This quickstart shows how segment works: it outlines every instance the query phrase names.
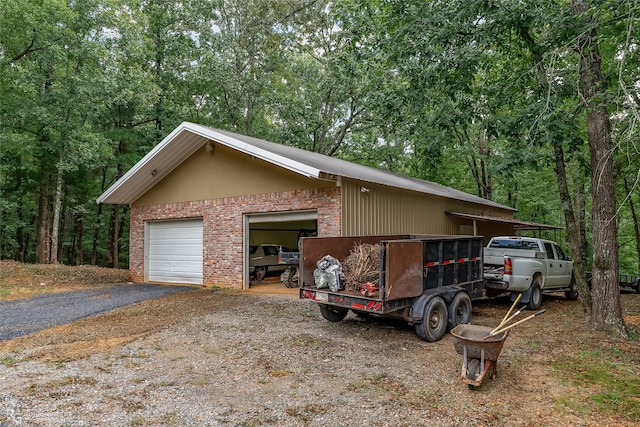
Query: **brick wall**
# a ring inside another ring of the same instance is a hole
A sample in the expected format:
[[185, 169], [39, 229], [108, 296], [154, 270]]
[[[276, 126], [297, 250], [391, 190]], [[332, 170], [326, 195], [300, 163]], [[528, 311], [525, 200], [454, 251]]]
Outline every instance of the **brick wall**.
[[130, 269], [132, 281], [144, 281], [144, 225], [146, 221], [203, 217], [204, 241], [204, 257], [203, 278], [204, 284], [242, 288], [243, 248], [243, 214], [248, 214], [316, 209], [318, 213], [318, 236], [341, 235], [341, 208], [340, 187], [316, 189], [233, 197], [205, 201], [185, 202], [132, 208], [130, 218]]

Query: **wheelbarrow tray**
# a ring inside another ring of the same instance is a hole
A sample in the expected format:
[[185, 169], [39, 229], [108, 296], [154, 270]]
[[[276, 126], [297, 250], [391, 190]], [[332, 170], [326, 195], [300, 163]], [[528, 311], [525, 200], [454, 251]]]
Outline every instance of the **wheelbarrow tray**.
[[497, 361], [509, 331], [504, 331], [494, 336], [489, 335], [494, 328], [489, 327], [465, 324], [461, 324], [451, 330], [456, 351], [463, 356], [463, 362], [460, 379], [469, 386], [469, 388], [474, 390], [480, 386], [485, 377], [494, 378], [497, 372]]
[[484, 359], [494, 361], [498, 359], [504, 343], [508, 335], [508, 330], [500, 333], [494, 336], [490, 336], [491, 331], [495, 328], [490, 327], [466, 324], [460, 324], [451, 330], [455, 347], [458, 354], [464, 355], [464, 348], [466, 345], [466, 354], [468, 358], [480, 359], [484, 348]]

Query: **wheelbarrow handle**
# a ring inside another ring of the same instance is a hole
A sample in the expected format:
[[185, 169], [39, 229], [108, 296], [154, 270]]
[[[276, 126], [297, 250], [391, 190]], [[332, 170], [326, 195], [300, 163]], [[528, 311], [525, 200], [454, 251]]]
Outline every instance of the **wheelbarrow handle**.
[[525, 307], [524, 305], [523, 307], [518, 310], [512, 315], [507, 319], [502, 321], [498, 326], [491, 331], [491, 333], [492, 333], [499, 330], [501, 328], [506, 324], [519, 315]]
[[509, 316], [516, 306], [522, 297], [523, 293], [519, 293], [509, 310], [504, 317], [501, 322], [495, 329], [499, 329], [501, 327], [511, 319]]
[[511, 328], [531, 319], [537, 316], [546, 312], [545, 308], [521, 320], [510, 325], [497, 330], [498, 331], [493, 331], [492, 330], [489, 336], [494, 336]]

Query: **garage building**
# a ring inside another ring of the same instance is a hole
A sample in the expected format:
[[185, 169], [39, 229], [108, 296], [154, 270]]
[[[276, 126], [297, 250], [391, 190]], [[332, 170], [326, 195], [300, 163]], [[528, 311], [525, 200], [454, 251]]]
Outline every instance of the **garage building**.
[[251, 246], [270, 243], [296, 248], [299, 235], [331, 236], [401, 234], [460, 234], [490, 236], [514, 233], [516, 229], [548, 227], [513, 219], [514, 209], [439, 184], [408, 177], [287, 146], [191, 123], [184, 122], [155, 147], [130, 170], [99, 197], [97, 203], [130, 204], [130, 270], [133, 281], [204, 284], [248, 288], [250, 283], [249, 254]]

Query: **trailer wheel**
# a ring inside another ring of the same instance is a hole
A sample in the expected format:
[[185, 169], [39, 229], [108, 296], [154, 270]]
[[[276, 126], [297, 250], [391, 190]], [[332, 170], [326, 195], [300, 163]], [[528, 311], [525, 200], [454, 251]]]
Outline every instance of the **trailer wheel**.
[[448, 305], [448, 325], [447, 330], [449, 331], [460, 324], [466, 324], [471, 321], [472, 305], [469, 295], [465, 292], [459, 292]]
[[415, 330], [418, 336], [425, 341], [434, 342], [439, 340], [443, 337], [447, 330], [448, 318], [447, 306], [444, 300], [440, 297], [433, 297], [427, 304], [425, 308], [423, 320], [421, 323], [415, 325]]
[[529, 303], [527, 305], [528, 310], [537, 310], [541, 306], [542, 300], [542, 294], [538, 280], [535, 278], [531, 286]]
[[348, 313], [348, 309], [339, 308], [323, 304], [319, 304], [321, 314], [325, 319], [331, 322], [338, 322], [344, 319]]

